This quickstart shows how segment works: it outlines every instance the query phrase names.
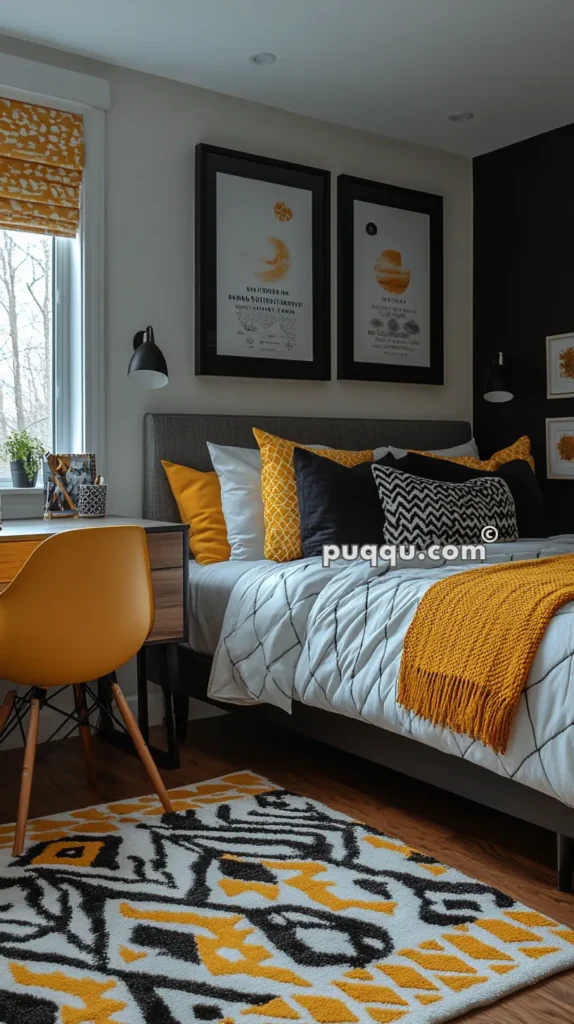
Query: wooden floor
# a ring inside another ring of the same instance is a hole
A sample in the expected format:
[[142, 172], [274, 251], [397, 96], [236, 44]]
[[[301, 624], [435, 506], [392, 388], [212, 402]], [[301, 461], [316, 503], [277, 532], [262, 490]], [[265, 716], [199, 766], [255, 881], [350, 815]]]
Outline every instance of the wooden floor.
[[[168, 787], [209, 779], [239, 768], [251, 768], [285, 787], [314, 798], [397, 837], [481, 881], [496, 886], [521, 901], [574, 928], [574, 897], [556, 891], [554, 873], [554, 835], [370, 763], [273, 729], [251, 724], [245, 713], [191, 723], [180, 770], [163, 774]], [[150, 792], [150, 786], [138, 761], [95, 740], [98, 781], [97, 789], [90, 789], [85, 782], [79, 738], [40, 747], [33, 787], [30, 817], [41, 816]], [[458, 1020], [486, 1024], [574, 1024], [574, 970]], [[0, 751], [0, 823], [7, 823], [15, 819], [22, 750]], [[160, 729], [152, 741], [161, 742]]]

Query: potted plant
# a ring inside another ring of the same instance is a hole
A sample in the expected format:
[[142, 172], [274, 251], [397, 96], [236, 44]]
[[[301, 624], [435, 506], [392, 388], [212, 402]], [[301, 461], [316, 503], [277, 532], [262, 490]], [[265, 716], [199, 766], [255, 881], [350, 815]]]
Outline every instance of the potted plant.
[[21, 488], [35, 487], [39, 469], [42, 463], [42, 459], [46, 449], [40, 440], [31, 436], [26, 429], [12, 432], [6, 439], [3, 446], [4, 453], [10, 461], [10, 467], [13, 486]]

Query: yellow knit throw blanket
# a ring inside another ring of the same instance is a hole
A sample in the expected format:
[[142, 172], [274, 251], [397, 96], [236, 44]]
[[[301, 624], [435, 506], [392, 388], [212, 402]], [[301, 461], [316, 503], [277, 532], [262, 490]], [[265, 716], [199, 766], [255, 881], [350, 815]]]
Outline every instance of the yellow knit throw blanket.
[[398, 698], [400, 705], [433, 723], [482, 741], [497, 752], [505, 752], [513, 718], [534, 657], [550, 619], [561, 606], [574, 599], [574, 553], [544, 559], [494, 565], [467, 571], [439, 581], [426, 592], [408, 629], [404, 645], [400, 672]]

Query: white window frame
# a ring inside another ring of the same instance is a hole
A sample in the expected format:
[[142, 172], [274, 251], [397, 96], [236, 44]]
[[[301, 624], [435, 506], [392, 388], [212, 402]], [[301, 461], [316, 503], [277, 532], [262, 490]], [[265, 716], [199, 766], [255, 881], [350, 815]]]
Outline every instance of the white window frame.
[[[95, 452], [99, 472], [105, 473], [104, 282], [105, 176], [105, 111], [111, 107], [110, 84], [106, 80], [0, 53], [0, 96], [41, 104], [81, 114], [83, 118], [86, 159], [83, 176], [80, 228], [77, 240], [57, 239], [55, 244], [54, 363], [54, 430], [56, 450]], [[42, 487], [33, 490], [9, 488], [0, 489], [3, 518], [24, 518], [42, 514]]]

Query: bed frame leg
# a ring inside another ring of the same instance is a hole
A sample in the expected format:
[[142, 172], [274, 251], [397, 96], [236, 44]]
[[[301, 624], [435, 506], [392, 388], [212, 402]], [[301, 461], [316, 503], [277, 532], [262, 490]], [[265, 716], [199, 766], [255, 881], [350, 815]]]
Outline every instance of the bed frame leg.
[[559, 891], [568, 893], [572, 892], [572, 877], [574, 866], [574, 840], [557, 832], [557, 879]]

